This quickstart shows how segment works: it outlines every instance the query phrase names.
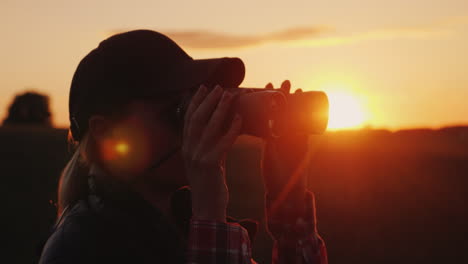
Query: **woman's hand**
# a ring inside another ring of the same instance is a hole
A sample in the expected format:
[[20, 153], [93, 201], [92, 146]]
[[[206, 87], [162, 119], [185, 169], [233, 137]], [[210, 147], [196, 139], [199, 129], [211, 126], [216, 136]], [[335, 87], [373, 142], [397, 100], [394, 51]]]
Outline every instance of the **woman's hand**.
[[[307, 185], [305, 174], [308, 164], [308, 134], [294, 134], [292, 130], [288, 135], [278, 138], [271, 138], [265, 139], [265, 145], [262, 160], [262, 172], [268, 197], [273, 200], [270, 208], [275, 212], [275, 207], [279, 207], [283, 202], [288, 201], [290, 203], [303, 202], [304, 197]], [[278, 90], [286, 94], [290, 94], [291, 85], [286, 79]], [[273, 86], [270, 82], [264, 89], [273, 89]], [[296, 93], [303, 92], [299, 88]]]
[[231, 124], [230, 128], [226, 131], [223, 126], [228, 115], [228, 110], [233, 100], [234, 95], [218, 86], [208, 93], [207, 87], [202, 85], [192, 98], [185, 116], [183, 136], [182, 153], [184, 158], [187, 177], [192, 191], [192, 210], [194, 218], [221, 221], [226, 222], [226, 211], [229, 195], [225, 179], [225, 164], [226, 154], [240, 133], [242, 121], [240, 116], [236, 115]]

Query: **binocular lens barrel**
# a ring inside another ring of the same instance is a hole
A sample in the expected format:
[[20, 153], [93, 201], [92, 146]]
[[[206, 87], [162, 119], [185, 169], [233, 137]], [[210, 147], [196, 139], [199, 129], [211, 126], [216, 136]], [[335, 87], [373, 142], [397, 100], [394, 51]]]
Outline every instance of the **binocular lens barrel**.
[[259, 137], [279, 137], [285, 135], [298, 133], [313, 134], [321, 134], [325, 132], [328, 122], [329, 105], [328, 98], [324, 92], [316, 91], [312, 91], [289, 94], [285, 94], [278, 90], [268, 90], [256, 88], [241, 88], [247, 90], [240, 94], [233, 106], [232, 112], [242, 115], [243, 121], [242, 133]]

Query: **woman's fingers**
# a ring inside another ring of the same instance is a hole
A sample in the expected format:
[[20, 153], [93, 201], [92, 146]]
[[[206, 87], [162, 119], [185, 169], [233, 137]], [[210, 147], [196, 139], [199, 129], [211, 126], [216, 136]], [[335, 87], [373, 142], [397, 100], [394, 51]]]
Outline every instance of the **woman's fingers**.
[[242, 118], [240, 115], [236, 114], [227, 133], [222, 137], [221, 138], [218, 143], [213, 149], [211, 154], [215, 157], [220, 157], [230, 149], [237, 138], [240, 134], [242, 126]]
[[295, 93], [299, 93], [303, 92], [301, 88], [300, 88], [296, 90]]
[[206, 123], [209, 119], [211, 115], [211, 114], [216, 107], [219, 101], [219, 100], [223, 93], [223, 89], [218, 84], [206, 97], [193, 114], [191, 120], [193, 122], [195, 121], [200, 123], [201, 122]]
[[205, 98], [200, 104], [191, 117], [188, 121], [188, 132], [187, 130], [189, 140], [193, 143], [199, 140], [206, 126], [206, 125], [210, 118], [212, 113], [216, 107], [222, 94], [222, 90], [223, 90], [220, 86], [216, 86]]
[[[279, 90], [286, 94], [289, 94], [291, 88], [291, 84], [289, 80], [284, 80], [286, 81], [283, 81]], [[272, 83], [268, 83], [265, 87], [265, 89], [269, 90], [273, 90], [274, 88]]]
[[205, 97], [206, 97], [207, 91], [207, 87], [203, 85], [201, 85], [197, 91], [193, 96], [186, 111], [184, 118], [184, 129], [183, 133], [184, 137], [188, 136], [187, 131], [189, 127], [189, 123], [193, 114], [202, 102]]
[[269, 83], [265, 86], [265, 89], [270, 90], [274, 89], [273, 85], [271, 82]]
[[289, 80], [285, 80], [281, 85], [280, 90], [284, 92], [285, 94], [289, 94], [291, 88], [291, 84]]
[[222, 126], [226, 119], [227, 114], [233, 100], [234, 95], [230, 91], [225, 91], [215, 110], [206, 126], [206, 128], [200, 140], [200, 147], [205, 148], [209, 145], [214, 144], [221, 137], [225, 131], [223, 131]]

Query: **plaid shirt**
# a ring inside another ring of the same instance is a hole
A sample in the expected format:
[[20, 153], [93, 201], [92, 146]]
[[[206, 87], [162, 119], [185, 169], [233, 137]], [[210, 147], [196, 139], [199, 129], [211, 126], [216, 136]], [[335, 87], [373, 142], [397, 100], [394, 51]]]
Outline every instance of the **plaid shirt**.
[[[324, 242], [316, 232], [315, 219], [315, 207], [312, 193], [307, 192], [305, 203], [298, 208], [285, 202], [272, 213], [271, 201], [267, 198], [267, 210], [268, 229], [275, 241], [272, 254], [274, 264], [328, 264], [326, 249]], [[219, 263], [234, 264], [252, 264], [256, 263], [252, 258], [250, 241], [247, 231], [237, 223], [226, 223], [207, 220], [196, 220], [192, 219], [190, 225], [190, 230], [188, 242], [188, 263], [209, 264]]]

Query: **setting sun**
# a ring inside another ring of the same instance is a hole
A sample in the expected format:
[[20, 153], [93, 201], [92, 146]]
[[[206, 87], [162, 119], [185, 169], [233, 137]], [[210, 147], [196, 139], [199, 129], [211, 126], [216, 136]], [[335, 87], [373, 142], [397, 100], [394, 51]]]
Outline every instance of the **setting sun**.
[[358, 99], [349, 93], [343, 92], [327, 92], [328, 97], [330, 105], [329, 116], [329, 121], [328, 128], [332, 130], [348, 128], [356, 128], [362, 126], [366, 120], [366, 116], [361, 104]]

